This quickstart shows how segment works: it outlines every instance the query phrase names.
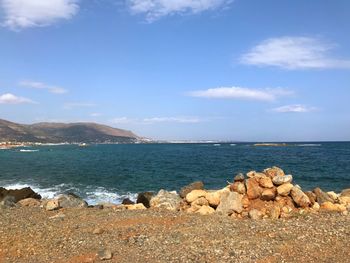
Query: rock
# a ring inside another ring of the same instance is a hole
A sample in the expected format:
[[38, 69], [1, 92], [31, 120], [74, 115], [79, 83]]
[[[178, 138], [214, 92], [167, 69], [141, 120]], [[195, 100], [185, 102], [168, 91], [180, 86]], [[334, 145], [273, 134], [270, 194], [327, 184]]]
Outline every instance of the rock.
[[341, 196], [337, 199], [339, 199], [339, 203], [341, 204], [348, 205], [350, 204], [350, 196]]
[[311, 204], [311, 203], [307, 195], [299, 188], [295, 186], [291, 189], [291, 197], [292, 197], [294, 202], [300, 207], [305, 208], [310, 206]]
[[62, 220], [66, 217], [65, 214], [61, 213], [59, 213], [53, 216], [49, 217], [49, 219], [58, 219]]
[[198, 206], [208, 206], [209, 204], [208, 200], [204, 197], [201, 197], [197, 199], [191, 203], [191, 205]]
[[280, 168], [275, 166], [271, 168], [268, 168], [263, 171], [264, 173], [265, 174], [272, 179], [273, 178], [277, 176], [281, 176], [281, 177], [285, 176], [285, 174], [283, 170]]
[[245, 176], [241, 173], [237, 174], [234, 178], [234, 182], [244, 182], [245, 178]]
[[312, 206], [315, 204], [316, 200], [316, 196], [313, 192], [309, 191], [305, 192], [305, 193], [308, 197], [310, 201]]
[[245, 175], [249, 178], [254, 178], [256, 173], [256, 171], [251, 171], [249, 172]]
[[276, 204], [270, 208], [269, 213], [271, 219], [278, 219], [280, 217], [281, 213], [281, 208], [277, 205], [279, 204]]
[[334, 203], [333, 199], [326, 193], [324, 192], [319, 188], [315, 188], [313, 191], [313, 192], [316, 196], [316, 198], [317, 202], [321, 205], [325, 202], [329, 202]]
[[141, 192], [143, 193], [139, 193], [137, 199], [136, 203], [142, 203], [146, 208], [150, 208], [151, 207], [150, 202], [152, 198], [154, 195], [154, 193], [152, 192]]
[[339, 201], [338, 196], [334, 191], [330, 191], [332, 192], [327, 192], [327, 194], [333, 201], [335, 203]]
[[251, 209], [253, 210], [250, 210], [248, 214], [249, 215], [249, 219], [250, 218], [253, 220], [257, 220], [262, 219], [263, 215], [260, 211], [256, 209]]
[[216, 212], [228, 215], [230, 215], [235, 212], [237, 213], [241, 213], [243, 211], [242, 198], [243, 196], [235, 192], [227, 192], [229, 193], [224, 193], [221, 197], [220, 203], [216, 210]]
[[285, 183], [287, 184], [283, 184], [277, 187], [277, 193], [282, 196], [287, 196], [289, 195], [291, 190], [293, 187], [294, 186], [290, 183]]
[[182, 199], [178, 196], [176, 192], [169, 192], [162, 189], [162, 190], [159, 191], [157, 195], [152, 198], [150, 202], [151, 207], [155, 208], [159, 208], [164, 209], [175, 211], [179, 209], [181, 200]]
[[141, 203], [137, 204], [124, 205], [124, 206], [126, 209], [127, 210], [143, 210], [148, 209]]
[[60, 195], [56, 198], [59, 203], [60, 208], [79, 208], [88, 207], [88, 203], [78, 196], [72, 193], [68, 193], [70, 194], [64, 194]]
[[205, 190], [194, 190], [192, 191], [186, 195], [186, 201], [189, 203], [191, 203], [197, 199], [201, 197], [205, 197], [207, 193]]
[[274, 188], [270, 188], [272, 189], [264, 189], [261, 195], [261, 199], [265, 201], [270, 201], [275, 199], [276, 195], [276, 189]]
[[182, 188], [181, 188], [180, 192], [180, 196], [181, 198], [185, 198], [187, 194], [194, 190], [202, 190], [204, 189], [204, 185], [202, 181], [198, 181], [194, 182]]
[[244, 183], [242, 182], [234, 182], [234, 183], [230, 185], [230, 190], [234, 192], [236, 192], [240, 194], [245, 194], [246, 192], [246, 188]]
[[123, 199], [122, 204], [125, 205], [133, 205], [136, 203], [132, 201], [128, 198], [124, 198], [126, 199]]
[[350, 187], [349, 189], [345, 189], [341, 192], [340, 196], [343, 197], [350, 197]]
[[214, 191], [216, 192], [207, 192], [205, 196], [206, 200], [208, 201], [209, 205], [213, 207], [217, 207], [219, 205], [222, 192], [221, 194], [219, 191]]
[[44, 206], [45, 210], [49, 211], [58, 210], [60, 208], [60, 204], [59, 204], [58, 200], [54, 199], [50, 200], [48, 200]]
[[93, 231], [93, 234], [98, 235], [105, 233], [104, 232], [104, 230], [103, 229], [98, 227], [99, 228], [95, 228]]
[[198, 213], [202, 215], [209, 215], [214, 213], [215, 212], [215, 208], [214, 210], [213, 208], [209, 206], [203, 205], [200, 209], [195, 212]]
[[256, 178], [250, 178], [247, 180], [246, 181], [247, 195], [249, 199], [255, 199], [260, 198], [262, 192], [262, 188], [260, 187], [258, 182]]
[[265, 177], [267, 176], [259, 178], [259, 185], [264, 188], [273, 188], [274, 186], [270, 177]]
[[21, 199], [18, 203], [20, 206], [25, 207], [31, 207], [40, 206], [41, 204], [41, 202], [37, 199], [31, 198], [27, 198], [22, 200]]
[[324, 202], [323, 204], [322, 202], [320, 209], [321, 207], [321, 210], [329, 211], [334, 212], [342, 212], [347, 210], [345, 205], [339, 204], [335, 204], [331, 202]]
[[4, 188], [0, 187], [0, 200], [1, 200], [7, 196], [12, 196], [16, 199], [15, 200], [16, 203], [21, 200], [29, 198], [40, 199], [41, 199], [41, 196], [33, 191], [30, 187], [22, 188], [23, 189], [8, 190]]
[[249, 197], [248, 199], [247, 195], [244, 195], [242, 199], [242, 202], [243, 208], [248, 208], [250, 204]]
[[97, 255], [100, 260], [109, 260], [113, 258], [113, 255], [111, 251], [107, 249], [101, 249], [98, 253]]
[[16, 201], [15, 197], [11, 196], [5, 196], [0, 202], [0, 209], [4, 209], [14, 207], [16, 206], [16, 202], [14, 201]]
[[293, 179], [292, 175], [288, 175], [282, 176], [278, 175], [274, 177], [273, 176], [272, 180], [274, 184], [278, 186], [284, 184], [291, 183]]
[[312, 209], [316, 211], [318, 211], [320, 209], [320, 205], [316, 202], [312, 205]]

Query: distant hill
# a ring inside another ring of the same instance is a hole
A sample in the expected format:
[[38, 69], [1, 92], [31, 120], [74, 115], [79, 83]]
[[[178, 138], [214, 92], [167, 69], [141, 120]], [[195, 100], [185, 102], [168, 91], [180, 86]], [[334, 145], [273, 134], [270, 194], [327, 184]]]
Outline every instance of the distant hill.
[[28, 125], [19, 124], [0, 119], [0, 141], [34, 142], [49, 143], [61, 143], [65, 142], [72, 143], [74, 142], [99, 143], [109, 142], [114, 143], [129, 143], [137, 141], [139, 137], [130, 131], [114, 128], [104, 125], [93, 123], [40, 123]]

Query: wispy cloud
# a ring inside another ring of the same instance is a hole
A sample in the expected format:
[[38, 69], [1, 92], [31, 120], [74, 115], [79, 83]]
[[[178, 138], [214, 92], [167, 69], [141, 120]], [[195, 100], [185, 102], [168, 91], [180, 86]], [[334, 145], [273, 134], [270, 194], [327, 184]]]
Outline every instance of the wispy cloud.
[[273, 101], [280, 97], [285, 96], [289, 96], [293, 94], [293, 92], [289, 90], [281, 88], [275, 88], [257, 89], [238, 87], [219, 87], [217, 88], [210, 88], [212, 89], [194, 91], [187, 93], [188, 96], [215, 99], [239, 99], [252, 100], [269, 101]]
[[36, 103], [30, 99], [24, 97], [20, 97], [12, 94], [10, 93], [5, 93], [7, 94], [0, 95], [0, 104], [17, 104], [32, 103]]
[[94, 107], [97, 105], [93, 103], [77, 102], [73, 102], [71, 103], [65, 103], [63, 107], [63, 108], [69, 110], [67, 109], [80, 108], [87, 108]]
[[272, 111], [280, 113], [305, 113], [315, 111], [319, 108], [298, 104], [294, 104], [296, 105], [289, 105], [283, 106], [276, 108], [272, 109]]
[[90, 116], [93, 117], [99, 117], [103, 115], [100, 113], [91, 113]]
[[4, 16], [3, 26], [7, 27], [14, 30], [18, 30], [23, 28], [47, 26], [52, 24], [59, 20], [64, 19], [70, 19], [78, 12], [79, 8], [78, 4], [79, 0], [0, 0], [0, 6], [3, 10]]
[[325, 42], [317, 38], [305, 37], [288, 37], [272, 38], [265, 40], [253, 48], [247, 53], [240, 57], [240, 62], [244, 64], [262, 66], [273, 66], [291, 70], [300, 69], [314, 69], [337, 68], [350, 68], [350, 59], [338, 59], [329, 54], [329, 51], [335, 48], [335, 44]]
[[151, 22], [156, 20], [164, 16], [176, 14], [196, 14], [204, 11], [213, 10], [226, 7], [230, 5], [234, 0], [170, 0], [128, 0], [128, 4], [130, 9], [132, 13], [137, 14], [145, 14], [147, 21]]
[[119, 117], [111, 120], [111, 123], [116, 124], [146, 124], [167, 123], [175, 123], [192, 124], [201, 122], [203, 121], [199, 118], [195, 117], [154, 117], [139, 119], [137, 118]]
[[25, 81], [20, 81], [19, 84], [20, 86], [29, 88], [46, 90], [54, 94], [64, 94], [68, 92], [66, 89], [56, 86], [49, 85], [41, 82], [31, 81], [23, 80]]

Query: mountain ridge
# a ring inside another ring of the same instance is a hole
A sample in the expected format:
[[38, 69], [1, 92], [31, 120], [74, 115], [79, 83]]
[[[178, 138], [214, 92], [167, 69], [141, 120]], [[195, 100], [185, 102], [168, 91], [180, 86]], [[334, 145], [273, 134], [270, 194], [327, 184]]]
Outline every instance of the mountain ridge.
[[17, 142], [27, 142], [50, 143], [61, 143], [65, 142], [72, 143], [76, 142], [97, 143], [104, 143], [108, 142], [113, 143], [130, 143], [138, 141], [141, 138], [131, 131], [111, 127], [106, 125], [90, 122], [63, 123], [55, 122], [43, 122], [31, 124], [20, 124], [6, 120], [0, 119], [0, 141]]

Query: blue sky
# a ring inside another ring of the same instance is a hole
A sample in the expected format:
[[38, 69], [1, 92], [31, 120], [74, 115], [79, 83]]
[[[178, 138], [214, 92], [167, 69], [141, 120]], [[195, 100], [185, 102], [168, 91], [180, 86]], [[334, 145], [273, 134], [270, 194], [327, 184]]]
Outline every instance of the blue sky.
[[0, 0], [0, 118], [23, 123], [50, 121], [70, 122], [81, 121], [91, 121], [131, 130], [140, 135], [157, 139], [212, 139], [254, 141], [271, 141], [350, 140], [350, 107], [346, 107], [350, 100], [350, 2], [346, 0], [331, 1], [323, 0], [297, 0], [291, 1], [269, 0], [142, 0]]

